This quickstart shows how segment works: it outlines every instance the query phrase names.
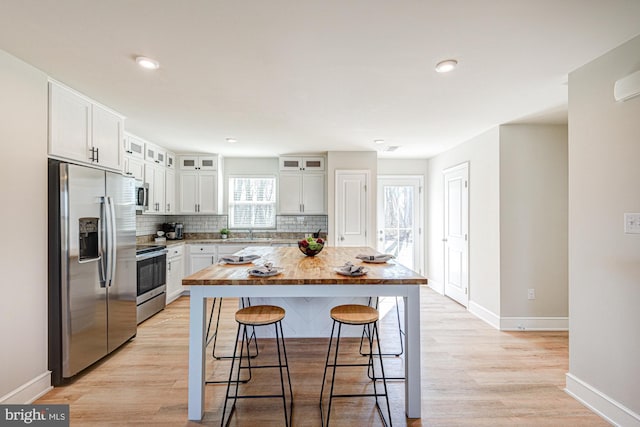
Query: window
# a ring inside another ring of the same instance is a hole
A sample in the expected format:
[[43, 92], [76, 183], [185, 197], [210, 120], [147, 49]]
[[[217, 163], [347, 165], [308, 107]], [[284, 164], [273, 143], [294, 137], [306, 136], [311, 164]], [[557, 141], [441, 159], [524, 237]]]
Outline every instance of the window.
[[275, 177], [229, 177], [229, 220], [230, 228], [275, 228], [276, 204], [276, 181]]

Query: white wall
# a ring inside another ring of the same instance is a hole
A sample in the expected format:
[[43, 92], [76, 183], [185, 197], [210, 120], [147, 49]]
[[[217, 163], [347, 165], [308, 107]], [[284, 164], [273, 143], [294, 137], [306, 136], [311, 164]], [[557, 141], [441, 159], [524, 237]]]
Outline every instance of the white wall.
[[376, 223], [377, 173], [377, 152], [373, 151], [369, 152], [358, 152], [336, 151], [327, 153], [327, 191], [328, 227], [328, 234], [330, 241], [330, 245], [335, 231], [335, 176], [336, 170], [366, 170], [370, 171], [370, 187], [368, 190], [368, 201], [370, 209], [369, 214], [369, 221], [367, 226], [368, 234], [368, 246], [376, 247], [375, 237]]
[[[613, 89], [615, 81], [640, 69], [640, 36], [569, 74], [569, 243], [570, 370], [566, 389], [622, 426], [640, 426], [640, 293], [640, 235], [623, 234], [623, 213], [640, 211], [640, 96], [624, 102], [614, 102]], [[620, 406], [626, 407], [631, 413], [623, 411]]]
[[47, 90], [47, 78], [45, 74], [0, 50], [0, 152], [3, 163], [0, 169], [0, 191], [4, 205], [0, 211], [0, 222], [3, 226], [4, 243], [0, 248], [0, 392], [0, 403], [25, 403], [32, 400], [49, 386], [50, 380], [47, 368]]
[[469, 162], [469, 209], [470, 213], [469, 236], [469, 292], [470, 300], [497, 316], [500, 316], [500, 260], [499, 169], [499, 128], [494, 128], [467, 142], [429, 160], [428, 180], [428, 248], [429, 260], [427, 268], [429, 281], [432, 287], [442, 292], [444, 269], [444, 247], [442, 241], [444, 235], [443, 170], [464, 162]]
[[[534, 317], [568, 317], [568, 250], [567, 245], [568, 223], [568, 156], [567, 152], [568, 138], [566, 125], [502, 125], [500, 129], [500, 242], [501, 263], [500, 280], [501, 317], [529, 318]], [[535, 289], [535, 300], [528, 300], [527, 289]]]

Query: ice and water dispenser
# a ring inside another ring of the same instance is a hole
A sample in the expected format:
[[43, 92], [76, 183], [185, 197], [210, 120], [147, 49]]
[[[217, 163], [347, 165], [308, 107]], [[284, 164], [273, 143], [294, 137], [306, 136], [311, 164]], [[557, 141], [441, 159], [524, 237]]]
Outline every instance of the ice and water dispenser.
[[98, 222], [99, 218], [89, 217], [79, 218], [79, 261], [85, 261], [95, 259], [99, 257], [99, 235]]

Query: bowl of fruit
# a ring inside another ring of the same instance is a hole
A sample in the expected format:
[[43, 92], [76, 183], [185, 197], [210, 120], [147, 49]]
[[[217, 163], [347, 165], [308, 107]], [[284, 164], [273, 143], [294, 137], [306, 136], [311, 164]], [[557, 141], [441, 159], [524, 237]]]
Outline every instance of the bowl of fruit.
[[303, 239], [298, 242], [298, 246], [301, 252], [307, 256], [314, 256], [321, 252], [324, 246], [324, 240], [321, 238], [317, 238], [310, 237]]

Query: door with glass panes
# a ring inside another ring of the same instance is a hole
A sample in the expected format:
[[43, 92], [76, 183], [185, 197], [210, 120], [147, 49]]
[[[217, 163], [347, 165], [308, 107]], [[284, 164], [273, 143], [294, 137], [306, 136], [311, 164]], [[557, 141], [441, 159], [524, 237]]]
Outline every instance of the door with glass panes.
[[397, 262], [419, 273], [424, 271], [422, 257], [423, 238], [422, 229], [423, 207], [421, 190], [422, 186], [422, 177], [378, 177], [378, 205], [377, 220], [378, 224], [377, 237], [377, 248], [379, 252], [395, 255]]

